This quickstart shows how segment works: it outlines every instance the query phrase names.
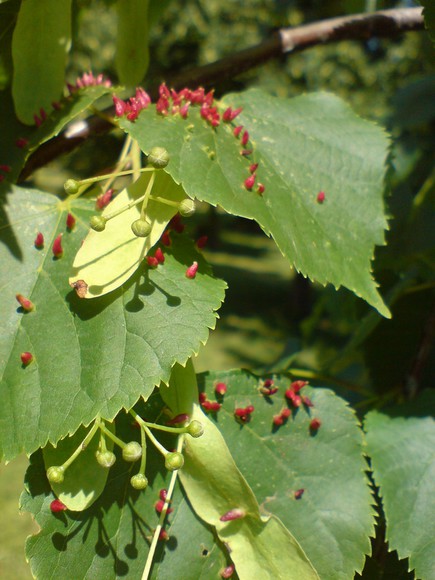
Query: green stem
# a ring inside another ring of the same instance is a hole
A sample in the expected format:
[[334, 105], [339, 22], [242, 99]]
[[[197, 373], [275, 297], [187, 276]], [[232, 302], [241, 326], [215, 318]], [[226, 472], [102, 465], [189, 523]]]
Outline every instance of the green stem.
[[82, 451], [84, 451], [89, 443], [92, 439], [96, 433], [99, 427], [99, 421], [97, 418], [94, 423], [94, 424], [81, 443], [69, 458], [65, 461], [61, 467], [65, 470], [69, 467]]
[[180, 204], [180, 203], [175, 201], [169, 200], [163, 197], [150, 195], [149, 198], [151, 200], [155, 201], [174, 207], [179, 208]]
[[123, 147], [120, 154], [118, 162], [116, 164], [113, 172], [103, 188], [103, 193], [105, 193], [110, 187], [117, 177], [117, 172], [121, 171], [125, 166], [129, 160], [128, 156], [132, 145], [132, 138], [129, 134], [125, 140]]
[[139, 472], [140, 473], [145, 475], [146, 459], [146, 438], [145, 433], [143, 429], [141, 429], [141, 438], [142, 454]]
[[[175, 470], [172, 474], [168, 489], [166, 500], [159, 518], [158, 524], [155, 530], [148, 554], [147, 559], [141, 580], [148, 580], [149, 578], [157, 545], [159, 538], [170, 503], [173, 493], [178, 475], [179, 470]], [[184, 435], [181, 435], [178, 440], [177, 447], [177, 452], [181, 453], [184, 442]]]
[[122, 449], [125, 448], [126, 444], [109, 430], [105, 425], [104, 422], [100, 422], [99, 427], [104, 434], [106, 435], [116, 444]]
[[[122, 171], [118, 173], [112, 173], [85, 179], [78, 182], [80, 186], [92, 184], [101, 181], [114, 177], [116, 178], [121, 176], [132, 175], [136, 170], [125, 170], [127, 171]], [[150, 172], [156, 172], [155, 168], [143, 168], [139, 170], [139, 173]]]
[[145, 219], [146, 215], [146, 210], [149, 198], [150, 198], [155, 179], [155, 171], [151, 176], [145, 193], [142, 207], [141, 212], [141, 219]]
[[130, 202], [125, 206], [105, 216], [106, 221], [110, 220], [116, 217], [124, 212], [141, 203], [147, 201], [147, 197], [148, 197], [152, 188], [155, 178], [155, 174], [153, 174], [150, 179], [146, 191], [142, 196], [137, 199]]
[[155, 437], [145, 424], [142, 424], [142, 428], [151, 441], [161, 454], [165, 457], [169, 452]]

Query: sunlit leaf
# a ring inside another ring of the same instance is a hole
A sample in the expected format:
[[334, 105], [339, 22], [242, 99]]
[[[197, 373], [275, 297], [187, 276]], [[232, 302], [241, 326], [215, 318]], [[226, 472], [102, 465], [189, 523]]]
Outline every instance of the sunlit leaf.
[[[273, 417], [290, 406], [283, 396], [291, 381], [283, 376], [274, 376], [274, 384], [280, 388], [272, 397], [266, 397], [259, 392], [263, 380], [245, 371], [230, 371], [221, 373], [206, 373], [200, 376], [200, 390], [204, 389], [209, 400], [216, 400], [215, 384], [222, 381], [227, 387], [222, 408], [216, 416], [216, 423], [223, 434], [235, 461], [254, 492], [258, 502], [268, 512], [276, 514], [297, 540], [322, 579], [353, 578], [354, 572], [362, 570], [366, 555], [371, 551], [369, 536], [374, 534], [374, 521], [373, 500], [364, 471], [366, 467], [361, 429], [353, 412], [343, 400], [327, 389], [306, 387], [300, 393], [312, 400], [313, 407], [300, 406], [280, 428], [273, 425]], [[242, 426], [234, 418], [234, 409], [254, 405], [254, 411], [249, 422]], [[322, 424], [316, 432], [309, 429], [312, 418], [319, 418]], [[297, 500], [297, 490], [303, 490], [301, 497]]]
[[[72, 262], [88, 230], [89, 217], [95, 212], [93, 202], [81, 199], [61, 202], [55, 197], [40, 191], [15, 187], [7, 194], [3, 183], [5, 213], [0, 222], [0, 251], [2, 299], [0, 303], [1, 334], [0, 339], [0, 453], [11, 459], [23, 450], [29, 453], [50, 441], [53, 445], [61, 438], [76, 431], [81, 424], [88, 424], [99, 414], [111, 421], [122, 407], [131, 408], [140, 396], [147, 398], [157, 384], [169, 380], [170, 370], [176, 361], [183, 363], [207, 341], [209, 330], [215, 326], [216, 312], [223, 300], [225, 284], [212, 277], [210, 268], [194, 246], [184, 235], [172, 234], [171, 248], [163, 247], [165, 263], [154, 269], [142, 266], [124, 287], [94, 300], [81, 300], [68, 283]], [[23, 313], [15, 297], [19, 292], [34, 303], [35, 311]], [[53, 240], [62, 232], [63, 258], [55, 259], [52, 254]], [[196, 260], [199, 266], [196, 279], [185, 277], [186, 267]], [[69, 209], [78, 220], [72, 232], [66, 231], [66, 216]], [[40, 251], [33, 246], [38, 230], [45, 236], [45, 247]], [[31, 351], [35, 360], [25, 368], [21, 363], [20, 354]]]
[[[136, 237], [131, 230], [131, 224], [140, 217], [141, 209], [141, 204], [132, 207], [115, 218], [107, 222], [105, 230], [101, 232], [90, 230], [74, 261], [72, 275], [70, 279], [71, 284], [77, 280], [85, 280], [88, 286], [86, 297], [90, 298], [103, 295], [116, 289], [132, 276], [149, 251], [159, 240], [169, 221], [177, 212], [177, 208], [160, 202], [150, 200], [147, 206], [147, 219], [152, 227], [151, 233], [145, 238]], [[150, 173], [145, 173], [134, 183], [117, 195], [113, 201], [107, 206], [101, 215], [104, 217], [124, 207], [130, 202], [143, 195], [150, 180]], [[163, 172], [157, 172], [153, 192], [160, 197], [173, 201], [180, 201], [186, 197], [182, 188], [174, 182], [170, 176]]]
[[[187, 437], [184, 448], [185, 464], [179, 475], [185, 492], [196, 513], [202, 520], [215, 527], [218, 535], [230, 551], [230, 556], [235, 565], [238, 576], [244, 580], [259, 577], [267, 579], [284, 578], [291, 580], [316, 579], [318, 575], [295, 539], [278, 518], [262, 516], [253, 492], [238, 469], [219, 430], [203, 413], [197, 402], [196, 378], [191, 363], [184, 369], [177, 365], [173, 370], [170, 383], [170, 389], [162, 388], [161, 394], [175, 414], [188, 412], [192, 418], [201, 422], [204, 427], [204, 434], [198, 438]], [[245, 514], [242, 518], [229, 521], [221, 521], [221, 516], [235, 509], [241, 510]], [[251, 455], [252, 451], [245, 448], [244, 453]]]
[[[163, 118], [151, 106], [133, 123], [123, 118], [119, 122], [121, 127], [135, 139], [146, 154], [156, 144], [166, 147], [172, 159], [166, 169], [190, 196], [222, 207], [230, 213], [256, 220], [267, 234], [271, 234], [283, 253], [297, 270], [322, 284], [331, 283], [336, 287], [343, 285], [366, 300], [384, 316], [390, 316], [371, 276], [371, 263], [375, 245], [383, 244], [386, 225], [383, 198], [384, 183], [389, 142], [383, 129], [356, 116], [348, 106], [335, 96], [321, 93], [301, 96], [290, 100], [273, 97], [258, 90], [251, 90], [244, 93], [225, 97], [225, 103], [236, 107], [243, 106], [243, 113], [233, 122], [248, 129], [250, 138], [245, 147], [254, 151], [248, 158], [240, 154], [244, 148], [232, 133], [234, 125], [223, 123], [214, 130], [201, 118], [198, 107], [192, 107], [186, 120], [177, 115]], [[248, 192], [244, 184], [250, 173], [248, 169], [251, 163], [258, 163], [257, 182], [266, 185], [263, 196], [256, 193], [257, 184]], [[320, 190], [326, 195], [323, 204], [316, 200]]]

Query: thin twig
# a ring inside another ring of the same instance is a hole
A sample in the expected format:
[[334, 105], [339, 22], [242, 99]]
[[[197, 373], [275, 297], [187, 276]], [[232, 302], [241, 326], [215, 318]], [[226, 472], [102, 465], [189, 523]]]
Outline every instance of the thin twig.
[[[201, 85], [207, 88], [226, 79], [231, 78], [258, 66], [269, 60], [290, 55], [317, 45], [322, 45], [347, 40], [366, 40], [372, 37], [393, 37], [399, 34], [425, 28], [421, 8], [401, 8], [341, 17], [329, 19], [293, 28], [281, 28], [261, 43], [204, 66], [193, 68], [167, 80], [168, 85], [176, 89], [186, 86], [194, 88]], [[39, 147], [29, 158], [18, 180], [23, 181], [37, 169], [45, 165], [62, 154], [73, 150], [89, 138], [111, 130], [114, 125], [106, 119], [114, 114], [113, 108], [109, 108], [101, 115], [89, 117], [84, 124], [82, 120], [74, 131], [71, 125], [58, 136]], [[157, 87], [149, 89], [151, 97], [155, 100], [157, 93]]]
[[417, 352], [405, 381], [404, 387], [406, 395], [410, 399], [415, 398], [419, 390], [421, 378], [425, 367], [429, 359], [429, 355], [433, 344], [433, 340], [435, 333], [435, 304], [434, 304], [426, 322], [418, 347]]

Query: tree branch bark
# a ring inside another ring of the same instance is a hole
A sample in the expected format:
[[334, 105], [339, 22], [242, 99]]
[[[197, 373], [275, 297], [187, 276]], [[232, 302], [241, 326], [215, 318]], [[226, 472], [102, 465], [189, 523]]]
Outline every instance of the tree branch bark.
[[[201, 85], [207, 88], [225, 79], [231, 78], [258, 66], [269, 60], [301, 51], [317, 45], [322, 45], [347, 40], [366, 40], [372, 37], [392, 37], [410, 31], [420, 30], [425, 28], [421, 8], [404, 8], [340, 17], [313, 23], [294, 28], [283, 28], [273, 33], [271, 37], [259, 44], [207, 65], [188, 70], [168, 80], [168, 85], [176, 89], [188, 86], [194, 88]], [[92, 116], [84, 122], [73, 123], [57, 137], [44, 144], [30, 156], [18, 180], [23, 181], [36, 170], [64, 153], [70, 152], [90, 137], [106, 132], [113, 128], [112, 124], [98, 116]], [[149, 91], [154, 101], [157, 94], [157, 86]], [[113, 108], [104, 112], [113, 115]]]

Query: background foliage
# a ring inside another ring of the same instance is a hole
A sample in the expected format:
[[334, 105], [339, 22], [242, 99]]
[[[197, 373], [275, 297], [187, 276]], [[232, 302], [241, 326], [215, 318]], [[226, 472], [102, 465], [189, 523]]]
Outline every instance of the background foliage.
[[[379, 404], [413, 391], [408, 378], [433, 306], [434, 210], [433, 151], [431, 144], [435, 116], [433, 52], [426, 34], [413, 33], [393, 40], [372, 39], [366, 42], [346, 42], [327, 47], [318, 47], [281, 61], [268, 64], [217, 86], [218, 94], [250, 87], [260, 87], [280, 97], [294, 96], [310, 90], [326, 89], [342, 96], [362, 115], [388, 127], [393, 137], [388, 205], [392, 216], [387, 246], [376, 251], [375, 274], [392, 309], [393, 321], [383, 320], [346, 290], [324, 289], [290, 273], [287, 263], [254, 224], [213, 211], [199, 212], [191, 227], [196, 236], [206, 232], [211, 239], [207, 256], [217, 276], [230, 283], [217, 331], [213, 333], [206, 351], [199, 353], [198, 370], [248, 366], [270, 370], [302, 367], [305, 373], [323, 373], [326, 384], [354, 404], [361, 418], [374, 400]], [[266, 1], [234, 2], [186, 2], [150, 2], [153, 15], [165, 4], [169, 5], [151, 30], [149, 84], [198, 64], [205, 63], [260, 41], [276, 26], [290, 25], [365, 9], [365, 2], [356, 0], [293, 2]], [[114, 64], [116, 16], [112, 1], [73, 1], [73, 54], [67, 65], [70, 82], [85, 70], [102, 71], [117, 80]], [[389, 479], [396, 463], [416, 457], [413, 448], [399, 447], [396, 455], [385, 456], [381, 445], [386, 432], [396, 442], [396, 424], [405, 421], [412, 439], [431, 441], [431, 426], [414, 433], [412, 421], [384, 417], [383, 412], [373, 411], [367, 416], [368, 448], [378, 473], [374, 483], [384, 485], [385, 518], [391, 529], [386, 538], [402, 559], [408, 557], [389, 506]], [[91, 143], [34, 176], [39, 188], [59, 191], [66, 176], [86, 176], [113, 164], [121, 137], [114, 133], [99, 140], [99, 156]], [[384, 517], [381, 512], [373, 545], [374, 557], [367, 560], [363, 577], [376, 578], [389, 573], [396, 578], [408, 577], [407, 564], [388, 552], [383, 541]], [[20, 555], [22, 548], [15, 536], [21, 529], [11, 522], [6, 538], [0, 537], [1, 554], [0, 571], [19, 579], [29, 577], [26, 567], [19, 568], [12, 553], [14, 543]], [[182, 518], [191, 518], [193, 531], [200, 528], [205, 546], [212, 542], [210, 532], [200, 524], [182, 498], [173, 517], [174, 536]], [[229, 446], [236, 455], [240, 436], [249, 440], [251, 428], [234, 434], [230, 397], [220, 427], [229, 430]], [[12, 24], [10, 15], [20, 2], [12, 0], [0, 4], [1, 26], [0, 46], [6, 47]], [[195, 553], [192, 560], [204, 576], [222, 566], [223, 554], [215, 548], [204, 572], [204, 560]], [[11, 55], [1, 49], [0, 85], [6, 88], [10, 79]], [[10, 513], [22, 482], [20, 472], [12, 489], [1, 500], [4, 513]], [[434, 358], [429, 358], [419, 379], [419, 388], [430, 387], [435, 370]], [[410, 558], [419, 575], [429, 577], [423, 555]], [[5, 473], [0, 485], [11, 486], [10, 471], [13, 467], [0, 469]], [[29, 473], [29, 482], [39, 465], [36, 457]], [[397, 2], [378, 2], [378, 7], [394, 7]], [[244, 470], [242, 456], [237, 458], [249, 481], [249, 466]], [[402, 474], [412, 487], [412, 471]], [[294, 509], [305, 509], [305, 502], [294, 502]], [[41, 489], [37, 501], [47, 501]], [[98, 544], [97, 526], [92, 532]], [[0, 96], [7, 103], [6, 90]], [[366, 534], [372, 525], [366, 520]], [[166, 577], [164, 566], [158, 574]], [[126, 543], [134, 551], [134, 541]], [[3, 133], [2, 146], [8, 147]], [[421, 533], [432, 533], [425, 526]]]

